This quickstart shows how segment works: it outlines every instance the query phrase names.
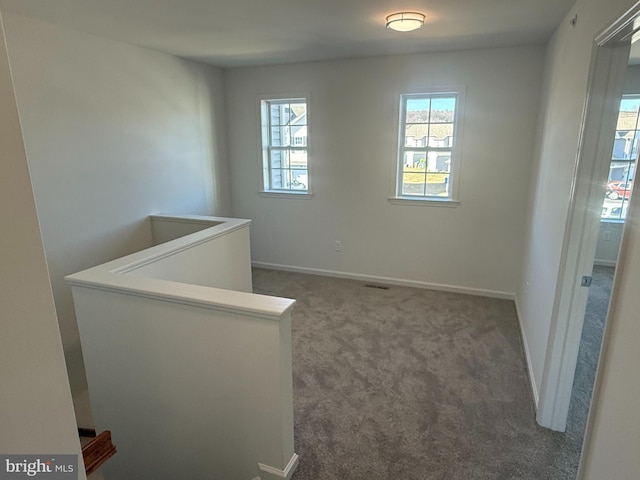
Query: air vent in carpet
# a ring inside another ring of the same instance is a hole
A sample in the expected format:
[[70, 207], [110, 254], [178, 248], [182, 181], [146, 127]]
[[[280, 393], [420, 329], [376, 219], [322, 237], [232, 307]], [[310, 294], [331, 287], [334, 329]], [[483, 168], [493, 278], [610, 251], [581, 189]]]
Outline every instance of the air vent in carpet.
[[378, 289], [387, 290], [389, 289], [389, 286], [384, 285], [372, 284], [365, 284], [365, 287], [370, 288], [374, 288]]

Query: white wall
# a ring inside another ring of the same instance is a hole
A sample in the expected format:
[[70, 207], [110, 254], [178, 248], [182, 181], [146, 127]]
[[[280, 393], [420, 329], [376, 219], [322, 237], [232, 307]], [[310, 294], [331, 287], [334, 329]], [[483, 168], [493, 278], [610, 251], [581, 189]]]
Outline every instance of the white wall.
[[[217, 218], [221, 224], [66, 277], [72, 288], [97, 426], [99, 430], [110, 428], [119, 453], [104, 466], [106, 477], [114, 479], [175, 479], [188, 478], [234, 480], [248, 480], [259, 476], [264, 480], [281, 480], [290, 476], [273, 475], [273, 470], [293, 470], [298, 463], [294, 450], [291, 344], [291, 313], [295, 300], [252, 294], [249, 248], [249, 221]], [[201, 259], [217, 259], [216, 265]]]
[[220, 70], [164, 54], [63, 29], [38, 21], [13, 15], [6, 15], [7, 38], [26, 150], [51, 278], [79, 425], [91, 426], [80, 346], [70, 289], [62, 281], [65, 275], [149, 246], [152, 238], [147, 217], [151, 212], [198, 214], [225, 214], [230, 209], [224, 139], [222, 80]]
[[[0, 304], [2, 308], [0, 351], [0, 451], [4, 454], [72, 454], [81, 455], [72, 402], [50, 284], [21, 133], [2, 26], [0, 17], [0, 146], [0, 219], [4, 226], [0, 241]], [[86, 479], [79, 456], [80, 479]]]
[[625, 78], [625, 82], [623, 88], [623, 94], [640, 94], [640, 65], [629, 65], [626, 72]]
[[[234, 215], [252, 219], [252, 256], [254, 261], [311, 269], [385, 277], [494, 292], [515, 292], [522, 252], [526, 195], [537, 116], [543, 52], [538, 46], [322, 62], [254, 68], [238, 68], [225, 71], [226, 104]], [[399, 94], [421, 88], [466, 85], [466, 102], [463, 113], [462, 164], [460, 192], [461, 205], [456, 208], [393, 205], [386, 200], [393, 192], [396, 156]], [[310, 200], [266, 198], [259, 196], [261, 153], [259, 148], [257, 95], [262, 94], [290, 95], [309, 92], [310, 156], [314, 197]], [[334, 240], [342, 240], [342, 253], [334, 252]]]
[[150, 216], [153, 244], [156, 245], [182, 237], [219, 224], [223, 221], [217, 217], [197, 216], [173, 216], [160, 214]]
[[595, 265], [615, 266], [617, 261], [624, 225], [623, 223], [601, 222], [599, 232], [595, 258]]
[[[105, 478], [112, 479], [166, 480], [183, 478], [206, 479], [250, 480], [260, 475], [264, 479], [276, 478], [259, 471], [258, 462], [283, 470], [293, 455], [293, 409], [291, 390], [290, 311], [280, 319], [249, 316], [127, 294], [73, 287], [89, 375], [97, 426], [113, 428], [113, 441], [120, 451], [104, 465]], [[120, 313], [116, 317], [110, 313], [114, 308]]]
[[[153, 278], [238, 291], [249, 293], [253, 292], [251, 268], [249, 222], [246, 226], [208, 240], [204, 237], [191, 247], [187, 249], [182, 249], [151, 262], [127, 270], [127, 276], [134, 277]], [[186, 236], [186, 238], [195, 238], [206, 233], [202, 232]]]
[[[558, 28], [547, 48], [545, 72], [541, 102], [542, 108], [534, 159], [522, 273], [517, 295], [520, 319], [528, 351], [534, 388], [540, 388], [549, 338], [550, 325], [558, 280], [561, 254], [567, 219], [572, 181], [574, 174], [583, 109], [586, 95], [594, 36], [616, 18], [616, 12], [622, 13], [632, 3], [628, 0], [612, 0], [608, 2], [600, 2], [596, 0], [579, 0]], [[579, 20], [574, 28], [568, 22], [577, 12]]]

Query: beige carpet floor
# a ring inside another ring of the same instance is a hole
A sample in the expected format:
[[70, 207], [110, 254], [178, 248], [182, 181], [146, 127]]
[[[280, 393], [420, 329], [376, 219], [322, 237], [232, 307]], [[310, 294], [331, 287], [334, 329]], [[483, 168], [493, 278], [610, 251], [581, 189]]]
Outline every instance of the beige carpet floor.
[[293, 273], [256, 269], [254, 273], [254, 292], [297, 299], [292, 321], [295, 443], [301, 462], [292, 480], [349, 480], [382, 479], [427, 480], [520, 479], [543, 480], [575, 478], [582, 436], [552, 432], [536, 425], [523, 350], [513, 301], [394, 286], [388, 289], [368, 288], [362, 282]]

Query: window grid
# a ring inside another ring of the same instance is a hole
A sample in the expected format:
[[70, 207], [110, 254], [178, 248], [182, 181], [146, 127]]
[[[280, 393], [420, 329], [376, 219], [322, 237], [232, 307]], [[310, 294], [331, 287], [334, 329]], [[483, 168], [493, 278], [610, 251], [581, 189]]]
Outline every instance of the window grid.
[[454, 93], [443, 93], [441, 94], [411, 94], [402, 96], [399, 158], [397, 196], [401, 197], [436, 198], [451, 199], [451, 166], [456, 128], [455, 127], [458, 95]]
[[608, 179], [606, 187], [601, 217], [607, 220], [621, 221], [625, 219], [634, 179], [640, 139], [640, 95], [624, 95], [621, 101], [617, 121]]
[[297, 99], [262, 100], [263, 149], [263, 162], [264, 168], [263, 177], [264, 189], [273, 192], [284, 192], [305, 193], [309, 191], [308, 178], [307, 123], [307, 108], [306, 99]]

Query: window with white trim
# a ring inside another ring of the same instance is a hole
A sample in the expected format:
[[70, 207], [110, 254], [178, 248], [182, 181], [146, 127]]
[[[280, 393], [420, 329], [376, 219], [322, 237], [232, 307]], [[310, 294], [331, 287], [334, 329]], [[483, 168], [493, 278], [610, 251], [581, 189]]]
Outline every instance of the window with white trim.
[[440, 92], [436, 93], [415, 93], [401, 95], [399, 135], [399, 147], [396, 186], [396, 198], [404, 200], [455, 200], [455, 176], [459, 162], [456, 139], [459, 133], [458, 114], [460, 99], [460, 92]]
[[603, 220], [621, 221], [625, 219], [631, 194], [639, 149], [640, 137], [640, 95], [624, 95], [620, 103], [609, 173], [601, 216]]
[[308, 114], [306, 98], [286, 98], [284, 99], [270, 99], [261, 101], [261, 128], [263, 160], [263, 188], [265, 192], [282, 193], [310, 193], [308, 166]]

